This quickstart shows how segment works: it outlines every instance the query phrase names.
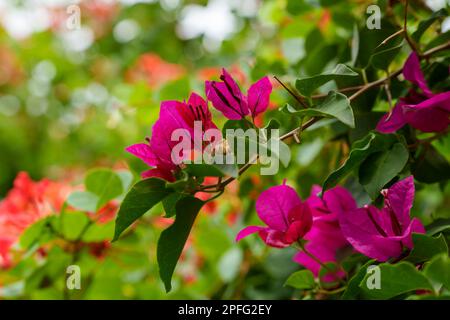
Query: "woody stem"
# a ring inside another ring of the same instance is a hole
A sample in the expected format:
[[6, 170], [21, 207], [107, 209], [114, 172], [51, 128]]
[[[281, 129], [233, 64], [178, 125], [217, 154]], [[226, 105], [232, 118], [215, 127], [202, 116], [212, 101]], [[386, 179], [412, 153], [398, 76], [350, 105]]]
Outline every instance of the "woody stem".
[[[386, 77], [358, 86], [344, 88], [337, 90], [340, 92], [357, 91], [347, 98], [351, 101], [354, 100], [362, 94], [371, 89], [375, 87], [381, 86], [391, 79], [401, 74], [403, 70], [403, 67], [387, 75]], [[294, 136], [298, 131], [302, 132], [322, 118], [318, 117], [313, 117], [301, 126], [294, 129], [280, 137], [279, 140], [283, 141], [289, 138]], [[450, 49], [450, 41], [436, 47], [430, 49], [418, 57], [422, 58], [426, 58], [433, 54]], [[220, 190], [237, 178], [229, 177], [217, 185], [205, 186], [202, 187], [201, 190], [216, 188]], [[249, 169], [254, 162], [254, 160], [242, 166], [239, 170], [239, 176]], [[311, 97], [314, 98], [322, 98], [327, 95], [317, 95]]]

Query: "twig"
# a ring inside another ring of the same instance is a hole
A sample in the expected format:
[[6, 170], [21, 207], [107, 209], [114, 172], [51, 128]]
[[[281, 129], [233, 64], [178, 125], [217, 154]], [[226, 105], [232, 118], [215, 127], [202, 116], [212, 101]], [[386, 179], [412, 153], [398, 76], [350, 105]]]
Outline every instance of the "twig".
[[418, 53], [420, 52], [412, 39], [409, 37], [407, 29], [407, 16], [408, 12], [409, 2], [408, 0], [405, 0], [404, 20], [403, 31], [404, 29], [404, 36], [405, 38], [412, 50]]
[[305, 108], [308, 108], [308, 105], [304, 102], [302, 97], [301, 97], [293, 91], [280, 80], [279, 79], [277, 76], [274, 76], [274, 79], [282, 85], [285, 90]]
[[437, 52], [444, 51], [448, 49], [450, 49], [450, 41], [449, 41], [445, 43], [435, 47], [427, 51], [421, 55], [419, 56], [422, 58], [427, 58]]
[[393, 34], [388, 37], [379, 44], [376, 48], [376, 49], [384, 45], [389, 41], [397, 36], [401, 34], [406, 30], [403, 29], [401, 29], [399, 30]]
[[[338, 90], [340, 92], [345, 92], [358, 90], [348, 98], [351, 102], [362, 94], [371, 89], [378, 86], [383, 85], [392, 78], [396, 77], [403, 72], [403, 68], [401, 68], [383, 78], [368, 83], [364, 85], [349, 87]], [[313, 117], [301, 126], [296, 128], [285, 134], [280, 137], [279, 140], [283, 141], [294, 136], [298, 131], [302, 132], [311, 126], [322, 118], [318, 117]], [[200, 191], [215, 188], [219, 193], [222, 189], [237, 178], [229, 177], [223, 181], [219, 184], [215, 185], [204, 186], [197, 191]], [[440, 45], [429, 50], [420, 55], [421, 58], [427, 57], [433, 54], [450, 48], [450, 40], [447, 43]], [[251, 167], [252, 163], [253, 165], [258, 158], [257, 156], [256, 159], [254, 159], [240, 168], [238, 173], [238, 177]], [[325, 95], [317, 95], [312, 98], [321, 98]]]

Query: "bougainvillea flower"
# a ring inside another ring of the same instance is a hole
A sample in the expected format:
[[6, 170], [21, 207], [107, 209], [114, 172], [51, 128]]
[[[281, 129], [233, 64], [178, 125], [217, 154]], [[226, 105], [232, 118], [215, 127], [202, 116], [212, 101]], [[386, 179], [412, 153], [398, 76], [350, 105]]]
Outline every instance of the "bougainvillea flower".
[[412, 237], [412, 233], [424, 233], [425, 230], [421, 222], [416, 218], [410, 219], [410, 209], [412, 208], [414, 197], [414, 181], [412, 176], [395, 183], [391, 188], [381, 191], [385, 198], [384, 206], [381, 210], [371, 204], [362, 208], [338, 212], [338, 216], [342, 233], [354, 248], [361, 253], [369, 257], [380, 261], [384, 261], [401, 255], [405, 247], [411, 249], [413, 248]]
[[6, 267], [11, 264], [10, 249], [13, 244], [16, 243], [23, 231], [29, 226], [40, 219], [60, 210], [66, 198], [72, 190], [70, 186], [46, 179], [36, 182], [32, 181], [26, 172], [19, 173], [14, 182], [14, 186], [0, 203], [0, 267]]
[[272, 91], [272, 86], [268, 77], [264, 77], [251, 85], [246, 96], [242, 93], [237, 83], [225, 69], [222, 69], [221, 82], [213, 81], [206, 81], [205, 84], [206, 96], [212, 103], [214, 107], [223, 113], [223, 115], [229, 119], [236, 120], [241, 119], [250, 114], [253, 118], [266, 110], [269, 105], [270, 95]]
[[439, 132], [445, 130], [450, 123], [450, 91], [434, 94], [428, 87], [420, 67], [419, 57], [413, 51], [404, 65], [403, 72], [404, 78], [413, 84], [420, 90], [411, 89], [406, 97], [401, 97], [391, 112], [382, 117], [377, 126], [378, 131], [384, 133], [393, 133], [407, 124], [423, 132]]
[[[313, 218], [313, 222], [311, 230], [305, 235], [304, 239], [308, 241], [304, 248], [323, 263], [336, 262], [336, 253], [350, 245], [341, 232], [338, 219], [338, 212], [353, 210], [357, 208], [356, 203], [351, 194], [345, 189], [339, 186], [326, 191], [321, 199], [318, 195], [321, 191], [320, 186], [313, 186], [310, 197], [305, 201], [311, 209]], [[312, 271], [318, 277], [321, 265], [301, 250], [294, 258], [295, 261]], [[333, 275], [327, 275], [321, 280], [330, 281], [334, 279]], [[338, 277], [342, 277], [346, 274], [342, 270], [337, 272]]]
[[259, 217], [268, 227], [258, 226], [249, 226], [240, 231], [235, 239], [238, 241], [249, 235], [257, 232], [263, 241], [270, 246], [280, 248], [287, 247], [300, 239], [311, 229], [312, 221], [312, 215], [308, 204], [302, 201], [294, 189], [284, 183], [281, 185], [272, 187], [262, 192], [256, 202], [256, 211]]
[[[174, 173], [179, 169], [179, 165], [173, 161], [172, 154], [173, 148], [180, 142], [172, 140], [172, 134], [175, 130], [180, 129], [186, 130], [192, 140], [192, 150], [200, 149], [203, 147], [195, 145], [194, 136], [194, 121], [201, 121], [202, 125], [202, 134], [207, 130], [213, 128], [217, 128], [213, 122], [206, 102], [203, 98], [196, 94], [192, 93], [187, 103], [176, 101], [165, 101], [161, 103], [159, 118], [155, 123], [152, 129], [152, 137], [145, 143], [134, 144], [126, 149], [129, 152], [142, 160], [148, 165], [154, 168], [144, 172], [142, 175], [144, 178], [153, 177], [158, 177], [170, 181], [175, 181]], [[190, 154], [179, 154], [180, 159], [190, 157]]]

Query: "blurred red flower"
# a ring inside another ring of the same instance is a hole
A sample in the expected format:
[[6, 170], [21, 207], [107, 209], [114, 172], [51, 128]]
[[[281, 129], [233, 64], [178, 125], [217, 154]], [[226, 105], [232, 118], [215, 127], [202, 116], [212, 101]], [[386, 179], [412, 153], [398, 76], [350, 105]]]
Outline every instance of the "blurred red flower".
[[46, 179], [41, 180], [36, 182], [32, 180], [26, 172], [20, 172], [14, 182], [14, 187], [0, 203], [0, 267], [7, 267], [11, 265], [11, 258], [9, 252], [12, 245], [17, 241], [24, 230], [29, 226], [38, 220], [53, 213], [59, 212], [66, 198], [73, 188], [65, 184], [56, 182]]
[[142, 80], [146, 81], [151, 88], [157, 88], [162, 86], [168, 82], [176, 80], [182, 77], [186, 72], [183, 66], [167, 62], [154, 53], [147, 53], [140, 56], [135, 63], [126, 73], [125, 77], [128, 82], [136, 82]]

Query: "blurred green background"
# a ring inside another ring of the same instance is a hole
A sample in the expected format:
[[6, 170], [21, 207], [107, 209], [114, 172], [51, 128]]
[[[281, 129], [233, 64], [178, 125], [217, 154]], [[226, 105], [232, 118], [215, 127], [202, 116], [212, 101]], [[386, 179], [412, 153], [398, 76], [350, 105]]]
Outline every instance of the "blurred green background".
[[[244, 87], [265, 75], [277, 75], [288, 83], [298, 77], [317, 74], [336, 65], [352, 61], [351, 45], [356, 29], [364, 30], [367, 6], [374, 1], [286, 0], [225, 0], [193, 1], [181, 0], [63, 1], [1, 0], [0, 6], [0, 199], [7, 193], [19, 171], [26, 171], [36, 180], [46, 178], [80, 184], [86, 171], [92, 167], [129, 168], [137, 179], [146, 166], [123, 150], [127, 146], [145, 139], [158, 115], [160, 101], [170, 99], [185, 100], [193, 89], [204, 96], [204, 80], [218, 77], [221, 67], [227, 67]], [[252, 170], [219, 201], [200, 217], [190, 243], [175, 274], [173, 293], [166, 295], [158, 277], [155, 259], [155, 243], [165, 221], [158, 218], [161, 208], [155, 208], [139, 222], [134, 232], [111, 246], [101, 259], [88, 254], [81, 256], [80, 266], [89, 276], [89, 283], [73, 296], [79, 298], [189, 298], [290, 298], [295, 292], [282, 286], [286, 277], [300, 267], [291, 261], [295, 249], [276, 250], [267, 248], [255, 236], [237, 247], [233, 240], [240, 227], [254, 219], [254, 200], [263, 189], [287, 177], [305, 199], [313, 184], [319, 184], [338, 164], [345, 147], [341, 142], [332, 142], [346, 129], [335, 123], [330, 126], [318, 126], [305, 133], [302, 145], [293, 148], [292, 166], [274, 177], [256, 177], [257, 169]], [[53, 247], [42, 265], [28, 257], [7, 273], [0, 270], [0, 292], [3, 297], [61, 298], [65, 278], [57, 277], [70, 257], [61, 248]], [[446, 186], [435, 184], [419, 188], [415, 213], [426, 222], [437, 217], [450, 218], [449, 187], [442, 193], [434, 191]], [[446, 1], [429, 1], [428, 5], [418, 0], [411, 5], [417, 17], [410, 18], [414, 29], [414, 21], [427, 16], [444, 5]], [[272, 106], [265, 119], [280, 117], [276, 110], [292, 99], [278, 85], [271, 96]], [[376, 104], [377, 111], [387, 111], [388, 103], [374, 95], [373, 99], [355, 101], [355, 113], [370, 109]], [[351, 133], [352, 140], [362, 137], [377, 122], [360, 116], [358, 129]], [[385, 20], [383, 29], [374, 35], [380, 42], [396, 30], [392, 23]], [[446, 158], [450, 160], [450, 137], [434, 144]], [[282, 133], [295, 127], [295, 120], [282, 118]], [[359, 55], [365, 55], [365, 43], [373, 35], [361, 34]], [[368, 199], [356, 182], [353, 191], [362, 203]], [[71, 29], [78, 9], [80, 14], [80, 27]], [[394, 63], [400, 66], [408, 54], [405, 50]], [[218, 125], [225, 122], [219, 113], [212, 111]], [[376, 1], [382, 9], [388, 8], [391, 1]], [[448, 18], [439, 28], [449, 28]], [[391, 10], [401, 12], [401, 8], [394, 5]], [[50, 279], [43, 285], [43, 274]], [[351, 178], [347, 187], [353, 187]]]

